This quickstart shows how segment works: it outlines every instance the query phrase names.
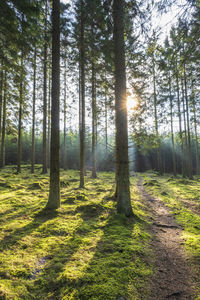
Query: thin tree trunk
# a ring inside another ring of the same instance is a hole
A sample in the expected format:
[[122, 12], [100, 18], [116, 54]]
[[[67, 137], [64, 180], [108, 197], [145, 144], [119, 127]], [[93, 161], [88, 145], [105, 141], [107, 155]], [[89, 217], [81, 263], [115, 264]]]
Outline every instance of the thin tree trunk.
[[182, 176], [185, 177], [185, 170], [184, 153], [184, 146], [183, 142], [182, 127], [181, 109], [180, 101], [180, 97], [179, 80], [178, 75], [177, 60], [176, 63], [176, 81], [177, 97], [178, 112], [179, 124], [179, 134], [181, 145], [181, 168]]
[[51, 72], [49, 67], [49, 78], [48, 93], [49, 91], [48, 98], [48, 124], [47, 141], [47, 166], [49, 169], [50, 165], [50, 138], [51, 122]]
[[34, 54], [33, 71], [33, 97], [32, 114], [32, 147], [31, 164], [31, 173], [34, 173], [35, 161], [35, 114], [36, 96], [36, 57], [37, 53], [36, 50], [36, 46], [35, 48]]
[[107, 98], [105, 93], [105, 145], [106, 159], [108, 158], [108, 113], [107, 102]]
[[81, 0], [81, 4], [80, 29], [80, 188], [84, 188], [84, 184], [85, 166], [85, 50], [84, 25], [85, 20], [84, 5], [83, 0]]
[[184, 86], [185, 92], [186, 108], [186, 112], [187, 124], [187, 128], [188, 144], [188, 167], [189, 167], [188, 171], [189, 179], [191, 179], [193, 178], [192, 169], [192, 165], [191, 148], [191, 142], [190, 129], [190, 125], [189, 108], [188, 100], [187, 87], [187, 81], [185, 69], [185, 63], [184, 65]]
[[45, 5], [45, 25], [44, 32], [45, 30], [44, 37], [44, 56], [43, 75], [43, 161], [42, 172], [43, 174], [47, 173], [47, 0], [46, 0]]
[[124, 35], [124, 0], [114, 0], [113, 5], [114, 31], [114, 38], [115, 70], [115, 101], [116, 123], [116, 160], [117, 166], [116, 170], [117, 188], [116, 187], [117, 195], [117, 211], [127, 216], [131, 216], [133, 215], [130, 198], [129, 168], [128, 149], [128, 132], [127, 115], [127, 111], [126, 82], [125, 56]]
[[52, 17], [52, 98], [51, 121], [51, 142], [50, 165], [50, 186], [49, 197], [48, 202], [46, 208], [49, 209], [56, 209], [60, 207], [60, 157], [59, 153], [60, 149], [60, 143], [59, 120], [60, 86], [60, 0], [53, 0]]
[[192, 95], [191, 100], [192, 98], [193, 112], [194, 123], [195, 137], [195, 153], [196, 169], [196, 174], [199, 175], [199, 146], [198, 142], [197, 125], [196, 109], [195, 96], [194, 90], [193, 83], [192, 81], [192, 88], [191, 86], [192, 91]]
[[173, 106], [172, 99], [171, 82], [171, 76], [169, 79], [169, 84], [170, 100], [170, 117], [171, 129], [171, 133], [172, 149], [172, 153], [173, 169], [173, 174], [176, 178], [177, 173], [176, 168], [176, 164], [175, 147], [174, 137], [173, 122]]
[[4, 90], [3, 103], [3, 114], [2, 127], [2, 131], [1, 148], [0, 164], [0, 168], [3, 168], [5, 165], [5, 141], [6, 125], [6, 117], [7, 101], [7, 77], [5, 72]]
[[185, 100], [184, 89], [183, 78], [181, 81], [182, 100], [183, 113], [184, 129], [185, 134], [184, 151], [184, 165], [186, 166], [185, 171], [185, 172], [184, 176], [188, 176], [189, 178], [188, 171], [188, 165], [187, 152], [188, 146], [187, 129], [186, 119], [185, 110]]
[[94, 62], [92, 62], [92, 178], [97, 178], [96, 169], [96, 132], [97, 128], [96, 109], [96, 80], [95, 76], [96, 77], [94, 65]]
[[18, 143], [17, 160], [17, 173], [21, 173], [21, 167], [22, 149], [22, 116], [23, 98], [23, 88], [24, 90], [23, 83], [23, 54], [21, 54], [21, 63], [20, 78], [19, 95], [19, 103], [18, 128]]
[[2, 125], [2, 115], [3, 99], [3, 67], [1, 64], [1, 66], [2, 70], [1, 68], [0, 81], [0, 141], [1, 141]]
[[67, 90], [66, 83], [67, 85], [66, 78], [66, 57], [65, 60], [65, 64], [64, 68], [65, 66], [64, 75], [64, 135], [63, 152], [63, 156], [64, 154], [63, 161], [63, 166], [64, 170], [67, 170], [67, 146], [66, 137], [67, 139], [66, 132], [66, 88]]
[[161, 151], [160, 146], [160, 139], [158, 129], [158, 124], [157, 107], [157, 98], [156, 83], [155, 66], [154, 52], [152, 58], [153, 76], [153, 88], [154, 106], [154, 115], [155, 129], [156, 137], [158, 145], [156, 150], [157, 154], [157, 165], [159, 173], [162, 175], [163, 172], [162, 169]]

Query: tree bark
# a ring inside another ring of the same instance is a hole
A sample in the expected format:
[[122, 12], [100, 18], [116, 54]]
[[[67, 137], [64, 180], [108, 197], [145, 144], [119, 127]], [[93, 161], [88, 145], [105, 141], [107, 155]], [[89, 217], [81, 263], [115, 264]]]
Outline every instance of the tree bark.
[[184, 65], [184, 87], [185, 93], [186, 109], [187, 128], [188, 147], [188, 175], [189, 179], [191, 179], [193, 178], [192, 169], [192, 165], [191, 148], [191, 142], [190, 129], [190, 125], [189, 108], [188, 98], [187, 89], [187, 80], [186, 76], [185, 63]]
[[[172, 149], [172, 153], [173, 169], [173, 174], [176, 178], [177, 173], [176, 168], [176, 162], [175, 145], [174, 138], [173, 121], [173, 106], [172, 99], [171, 82], [171, 77], [169, 77], [169, 84], [170, 100], [170, 116], [171, 132]], [[170, 74], [169, 76], [171, 76]]]
[[49, 197], [48, 202], [46, 208], [49, 209], [56, 209], [60, 207], [60, 157], [59, 153], [60, 149], [60, 142], [59, 121], [60, 87], [60, 0], [53, 0], [52, 17], [52, 98], [51, 121], [51, 142], [50, 165], [50, 186]]
[[129, 168], [128, 149], [128, 130], [127, 115], [127, 111], [126, 82], [125, 58], [124, 27], [124, 0], [114, 0], [113, 5], [114, 31], [114, 46], [115, 62], [114, 60], [115, 68], [115, 102], [116, 124], [116, 161], [117, 165], [116, 169], [117, 189], [116, 187], [117, 195], [117, 209], [118, 213], [124, 214], [128, 217], [133, 215], [130, 198]]
[[21, 173], [21, 167], [22, 149], [22, 117], [23, 99], [23, 88], [24, 90], [23, 83], [23, 63], [24, 65], [23, 58], [23, 52], [21, 55], [21, 63], [20, 78], [19, 95], [19, 105], [18, 122], [18, 143], [17, 160], [17, 173]]
[[66, 132], [66, 94], [67, 90], [66, 83], [67, 85], [66, 78], [66, 71], [67, 73], [66, 66], [66, 59], [65, 57], [65, 62], [64, 69], [65, 67], [64, 74], [64, 135], [63, 152], [63, 166], [64, 170], [67, 170], [67, 146], [66, 137], [67, 139]]
[[44, 42], [44, 53], [43, 72], [43, 160], [42, 173], [45, 174], [47, 173], [47, 0], [45, 2], [45, 15]]
[[33, 97], [32, 114], [32, 147], [31, 164], [31, 173], [34, 173], [35, 161], [35, 115], [36, 97], [36, 58], [37, 54], [36, 47], [35, 48], [34, 54], [33, 69]]
[[7, 77], [5, 72], [4, 83], [4, 87], [3, 104], [3, 111], [2, 128], [2, 132], [1, 145], [1, 149], [0, 164], [0, 168], [3, 168], [5, 165], [5, 141], [6, 125], [6, 117], [7, 101]]
[[84, 34], [85, 20], [84, 5], [83, 0], [81, 0], [80, 24], [80, 115], [79, 113], [80, 119], [80, 170], [80, 188], [84, 188], [84, 184], [85, 166], [85, 41]]
[[152, 59], [153, 83], [153, 89], [154, 107], [154, 116], [155, 130], [157, 142], [158, 145], [156, 150], [157, 154], [157, 167], [160, 174], [162, 175], [163, 172], [162, 169], [161, 151], [160, 146], [160, 139], [158, 129], [158, 124], [157, 107], [157, 99], [156, 82], [155, 65], [154, 52], [152, 58]]
[[96, 76], [95, 71], [94, 62], [92, 62], [92, 178], [97, 178], [96, 167], [96, 149], [97, 131], [97, 125], [96, 108]]

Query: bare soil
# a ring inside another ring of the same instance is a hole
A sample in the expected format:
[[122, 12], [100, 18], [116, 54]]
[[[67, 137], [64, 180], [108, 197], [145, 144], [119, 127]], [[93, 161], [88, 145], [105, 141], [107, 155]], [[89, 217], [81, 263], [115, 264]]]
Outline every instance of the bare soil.
[[151, 292], [148, 300], [181, 299], [195, 299], [195, 277], [190, 264], [190, 259], [186, 254], [183, 247], [183, 241], [181, 237], [182, 227], [176, 223], [175, 218], [171, 215], [169, 210], [162, 201], [149, 195], [145, 190], [142, 184], [142, 180], [140, 177], [138, 183], [138, 188], [146, 204], [148, 213], [151, 217], [152, 224], [150, 226], [150, 232], [153, 236], [151, 245], [155, 255], [155, 267], [156, 271], [150, 283], [150, 290]]

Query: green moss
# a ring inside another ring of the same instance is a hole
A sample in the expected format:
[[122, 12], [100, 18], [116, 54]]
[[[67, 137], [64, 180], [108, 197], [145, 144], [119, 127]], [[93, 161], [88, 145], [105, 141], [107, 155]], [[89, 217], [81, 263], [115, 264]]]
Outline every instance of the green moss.
[[1, 218], [0, 223], [2, 227], [0, 234], [1, 241], [0, 248], [0, 299], [111, 299], [115, 299], [120, 296], [130, 299], [138, 299], [145, 298], [147, 294], [146, 284], [152, 272], [152, 267], [147, 260], [151, 253], [148, 244], [150, 237], [146, 231], [146, 224], [147, 220], [145, 211], [136, 187], [136, 178], [131, 179], [132, 202], [135, 217], [132, 221], [120, 215], [116, 215], [116, 202], [111, 198], [114, 193], [115, 181], [113, 173], [99, 173], [97, 179], [92, 179], [89, 173], [86, 179], [86, 187], [83, 191], [79, 189], [79, 171], [61, 171], [61, 208], [53, 213], [43, 210], [47, 202], [49, 182], [48, 175], [42, 175], [40, 165], [36, 170], [36, 174], [29, 174], [30, 166], [22, 168], [22, 173], [13, 175], [13, 166], [0, 171], [1, 178], [7, 182], [10, 187], [2, 186], [0, 196], [0, 212]]

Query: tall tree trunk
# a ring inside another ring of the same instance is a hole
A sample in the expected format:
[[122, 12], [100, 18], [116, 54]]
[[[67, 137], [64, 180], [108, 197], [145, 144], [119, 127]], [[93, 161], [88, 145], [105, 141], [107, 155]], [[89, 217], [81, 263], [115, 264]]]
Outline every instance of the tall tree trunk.
[[185, 176], [189, 177], [188, 172], [189, 169], [188, 164], [188, 156], [187, 152], [188, 146], [187, 129], [186, 118], [185, 111], [186, 113], [185, 106], [185, 101], [184, 86], [183, 79], [181, 79], [181, 83], [182, 99], [183, 114], [184, 128], [184, 154], [183, 159], [184, 159], [185, 171], [184, 178]]
[[171, 77], [169, 77], [169, 84], [170, 100], [170, 117], [171, 129], [171, 133], [172, 149], [172, 153], [173, 169], [173, 174], [176, 178], [177, 173], [176, 168], [176, 164], [175, 147], [174, 137], [173, 122], [173, 106], [172, 99], [171, 82]]
[[92, 178], [97, 178], [96, 169], [96, 143], [97, 125], [96, 108], [96, 76], [95, 71], [94, 62], [92, 62]]
[[104, 99], [105, 103], [105, 145], [106, 159], [108, 158], [108, 113], [107, 102], [107, 98], [105, 93], [105, 101]]
[[34, 173], [35, 161], [35, 114], [36, 96], [36, 58], [37, 54], [36, 47], [35, 48], [34, 54], [33, 69], [33, 97], [32, 114], [32, 147], [31, 164], [31, 173]]
[[47, 173], [47, 0], [46, 0], [45, 5], [45, 25], [44, 32], [45, 30], [44, 37], [44, 55], [43, 74], [43, 161], [42, 172], [43, 174]]
[[126, 80], [125, 57], [124, 34], [124, 0], [114, 0], [113, 5], [114, 31], [114, 46], [115, 62], [114, 60], [115, 68], [115, 101], [116, 123], [116, 161], [117, 165], [116, 169], [117, 197], [117, 211], [128, 216], [133, 215], [130, 198], [129, 168], [128, 149], [128, 134], [127, 113], [127, 109]]
[[177, 98], [178, 111], [179, 125], [179, 135], [181, 146], [181, 159], [180, 157], [181, 163], [181, 168], [182, 176], [185, 177], [185, 170], [184, 153], [184, 146], [183, 142], [182, 127], [181, 109], [180, 100], [180, 96], [179, 79], [178, 73], [177, 60], [176, 62], [176, 82]]
[[7, 77], [5, 72], [4, 83], [4, 88], [3, 105], [3, 114], [2, 127], [2, 131], [1, 148], [0, 164], [0, 168], [3, 168], [5, 165], [5, 141], [6, 125], [6, 117], [7, 101]]
[[65, 67], [64, 74], [64, 135], [63, 152], [63, 166], [64, 170], [67, 170], [67, 145], [66, 138], [67, 140], [66, 129], [66, 94], [67, 90], [66, 83], [67, 85], [66, 78], [66, 71], [67, 73], [66, 66], [66, 57], [65, 60], [65, 64], [64, 69]]
[[160, 139], [158, 129], [158, 124], [157, 107], [157, 98], [156, 83], [155, 66], [154, 52], [152, 57], [153, 77], [153, 89], [154, 107], [154, 116], [155, 130], [157, 142], [158, 145], [156, 150], [157, 154], [157, 167], [160, 174], [162, 175], [163, 171], [162, 170], [161, 150], [160, 145]]
[[191, 142], [190, 129], [190, 125], [189, 108], [188, 98], [187, 89], [187, 80], [186, 76], [185, 63], [184, 65], [184, 87], [185, 93], [186, 109], [187, 126], [188, 148], [188, 167], [189, 167], [188, 171], [189, 179], [191, 179], [193, 178], [192, 169], [192, 165], [191, 148]]
[[60, 142], [59, 121], [60, 87], [60, 0], [53, 0], [52, 17], [52, 98], [51, 121], [51, 142], [50, 165], [50, 186], [49, 197], [48, 202], [46, 208], [49, 209], [56, 209], [60, 207], [60, 157], [59, 153], [60, 149]]
[[49, 169], [50, 165], [50, 133], [51, 127], [50, 129], [51, 125], [51, 71], [49, 67], [49, 78], [48, 93], [49, 91], [48, 96], [48, 124], [47, 141], [47, 166]]
[[196, 168], [195, 170], [197, 175], [199, 175], [199, 146], [198, 140], [197, 127], [197, 122], [196, 111], [195, 94], [193, 85], [193, 81], [192, 83], [192, 88], [191, 86], [192, 92], [192, 97], [191, 97], [193, 108], [194, 127], [195, 133], [195, 154]]
[[3, 99], [3, 66], [1, 65], [0, 81], [0, 141], [1, 141], [2, 125], [2, 115]]
[[22, 116], [23, 100], [23, 88], [24, 90], [23, 81], [23, 66], [24, 62], [23, 61], [23, 54], [21, 54], [21, 61], [20, 78], [19, 95], [19, 104], [18, 121], [18, 143], [17, 160], [17, 173], [21, 173], [21, 167], [22, 149]]
[[80, 25], [80, 115], [79, 113], [80, 119], [80, 170], [80, 188], [84, 188], [84, 184], [85, 166], [85, 41], [84, 34], [85, 20], [84, 5], [83, 0], [81, 0]]

